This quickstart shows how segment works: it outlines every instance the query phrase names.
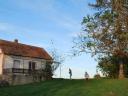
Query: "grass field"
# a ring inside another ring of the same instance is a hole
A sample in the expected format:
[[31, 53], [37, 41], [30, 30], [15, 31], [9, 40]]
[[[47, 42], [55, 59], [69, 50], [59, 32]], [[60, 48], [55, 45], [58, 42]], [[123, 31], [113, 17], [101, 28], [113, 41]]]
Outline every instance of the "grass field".
[[13, 86], [4, 88], [0, 88], [0, 96], [128, 96], [128, 79], [123, 80], [105, 79], [95, 80], [93, 79], [88, 81], [82, 80], [57, 80], [47, 81], [39, 83], [29, 84], [25, 85]]

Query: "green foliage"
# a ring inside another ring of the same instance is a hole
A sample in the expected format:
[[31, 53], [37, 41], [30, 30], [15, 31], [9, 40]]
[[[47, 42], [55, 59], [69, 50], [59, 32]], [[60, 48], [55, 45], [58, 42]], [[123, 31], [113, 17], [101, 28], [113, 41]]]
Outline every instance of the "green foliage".
[[99, 10], [94, 14], [92, 16], [88, 15], [83, 18], [82, 24], [83, 28], [83, 32], [79, 34], [75, 41], [75, 48], [80, 52], [86, 52], [94, 54], [94, 53], [97, 54], [112, 55], [112, 54], [116, 55], [120, 57], [128, 55], [128, 52], [125, 51], [127, 47], [128, 41], [128, 14], [127, 12], [128, 10], [123, 7], [123, 2], [122, 2], [119, 0], [116, 1], [116, 2], [113, 0], [97, 0], [96, 3], [97, 4], [90, 4], [91, 7]]
[[51, 64], [46, 64], [46, 66], [44, 70], [43, 69], [44, 75], [43, 75], [46, 79], [47, 80], [48, 80], [52, 79], [53, 73], [52, 69]]
[[[128, 44], [128, 9], [123, 5], [127, 2], [125, 2], [121, 0], [96, 0], [96, 3], [94, 4], [90, 4], [91, 7], [97, 10], [92, 16], [88, 15], [83, 18], [82, 24], [83, 28], [83, 32], [79, 34], [75, 41], [75, 47], [78, 52], [76, 53], [83, 52], [92, 53], [92, 56], [97, 55], [101, 56], [99, 57], [110, 56], [114, 56], [118, 57], [120, 61], [117, 62], [123, 62], [121, 63], [126, 64], [123, 59], [128, 57], [128, 50], [127, 52]], [[112, 70], [109, 73], [109, 76], [112, 71], [114, 71], [114, 73], [111, 75], [115, 77], [116, 77], [114, 74], [116, 69], [118, 69], [120, 75], [118, 75], [123, 77], [123, 76], [121, 71], [119, 71], [120, 69], [123, 70], [120, 66], [119, 70], [118, 68], [116, 68], [118, 63], [111, 63], [107, 62], [107, 65], [109, 66], [104, 65], [107, 67], [102, 67], [108, 74], [107, 70], [109, 69], [109, 71]]]
[[[100, 58], [99, 60], [98, 67], [103, 74], [104, 76], [112, 78], [118, 78], [119, 66], [119, 58], [113, 56], [109, 56], [109, 57]], [[125, 63], [124, 66], [124, 73], [125, 77], [128, 77], [128, 58], [123, 58], [123, 62]]]
[[102, 58], [99, 60], [98, 67], [100, 69], [104, 76], [113, 78], [117, 78], [118, 77], [118, 73], [119, 67], [118, 60], [112, 57], [104, 57], [106, 58]]
[[101, 78], [100, 74], [96, 74], [95, 73], [94, 78], [99, 79]]
[[93, 79], [88, 81], [82, 80], [55, 80], [43, 82], [31, 84], [25, 85], [15, 86], [3, 88], [0, 88], [0, 96], [127, 96], [128, 94], [127, 90], [128, 86], [128, 79], [124, 80], [110, 79], [101, 79], [97, 80]]

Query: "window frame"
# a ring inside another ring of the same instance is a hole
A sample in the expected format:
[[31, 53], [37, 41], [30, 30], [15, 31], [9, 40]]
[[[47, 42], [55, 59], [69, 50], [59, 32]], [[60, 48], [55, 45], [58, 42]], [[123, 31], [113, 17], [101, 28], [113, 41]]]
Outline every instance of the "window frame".
[[[21, 61], [19, 60], [13, 60], [13, 68], [17, 68], [21, 68]], [[18, 62], [18, 63], [17, 64], [17, 62]], [[17, 66], [18, 66], [19, 67], [17, 67]]]

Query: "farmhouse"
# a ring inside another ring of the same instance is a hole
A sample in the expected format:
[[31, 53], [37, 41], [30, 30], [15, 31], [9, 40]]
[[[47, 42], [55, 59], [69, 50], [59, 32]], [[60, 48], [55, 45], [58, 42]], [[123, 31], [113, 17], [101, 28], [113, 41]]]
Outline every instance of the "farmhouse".
[[14, 85], [19, 84], [24, 84], [29, 83], [40, 80], [44, 80], [46, 79], [42, 72], [44, 72], [41, 70], [45, 70], [46, 65], [48, 64], [52, 64], [52, 57], [42, 48], [19, 43], [17, 39], [13, 41], [14, 42], [10, 41], [0, 40], [0, 79], [2, 79], [8, 81], [9, 83]]

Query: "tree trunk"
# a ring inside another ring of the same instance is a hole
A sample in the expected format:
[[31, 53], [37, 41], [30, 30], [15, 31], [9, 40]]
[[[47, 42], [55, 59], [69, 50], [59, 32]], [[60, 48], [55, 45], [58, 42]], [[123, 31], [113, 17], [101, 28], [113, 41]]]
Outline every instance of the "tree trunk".
[[124, 79], [125, 78], [124, 73], [124, 67], [122, 62], [120, 62], [119, 67], [119, 74], [118, 78], [120, 79]]

